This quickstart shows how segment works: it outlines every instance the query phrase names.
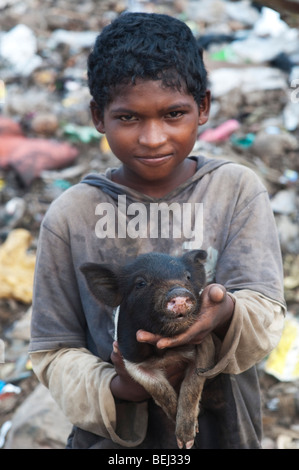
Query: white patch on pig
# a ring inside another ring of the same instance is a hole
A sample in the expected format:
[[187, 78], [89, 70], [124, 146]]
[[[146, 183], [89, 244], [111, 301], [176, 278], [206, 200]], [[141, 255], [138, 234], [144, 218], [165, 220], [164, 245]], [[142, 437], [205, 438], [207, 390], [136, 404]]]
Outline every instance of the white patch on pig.
[[218, 258], [218, 250], [210, 246], [206, 251], [207, 251], [207, 258], [205, 262], [205, 267], [207, 284], [213, 282], [215, 278], [216, 266]]
[[120, 307], [120, 305], [113, 310], [114, 322], [114, 340], [117, 341], [117, 334], [118, 322]]
[[128, 360], [124, 359], [125, 366], [129, 373], [137, 382], [142, 384], [148, 391], [150, 384], [161, 387], [162, 382], [167, 389], [171, 388], [171, 387], [165, 376], [165, 370], [167, 366], [176, 362], [181, 361], [189, 363], [195, 360], [195, 349], [193, 345], [186, 345], [179, 348], [171, 349], [164, 351], [164, 355], [159, 357], [153, 356], [140, 363], [135, 363]]

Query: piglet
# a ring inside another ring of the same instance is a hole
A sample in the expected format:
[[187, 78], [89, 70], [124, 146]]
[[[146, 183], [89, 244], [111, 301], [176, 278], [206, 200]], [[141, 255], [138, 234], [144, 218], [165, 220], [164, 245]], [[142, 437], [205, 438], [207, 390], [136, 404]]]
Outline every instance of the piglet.
[[[200, 345], [187, 345], [161, 350], [150, 344], [137, 342], [136, 332], [141, 329], [167, 337], [177, 335], [188, 329], [200, 315], [201, 301], [201, 294], [206, 282], [204, 263], [207, 253], [202, 250], [190, 250], [180, 257], [175, 257], [160, 253], [143, 254], [123, 266], [104, 264], [86, 263], [80, 268], [86, 279], [89, 289], [99, 301], [116, 309], [116, 338], [128, 373], [145, 388], [170, 419], [176, 423], [176, 440], [179, 448], [192, 448], [198, 428], [198, 416], [200, 408], [200, 400], [205, 380], [202, 373], [212, 368], [214, 361], [214, 349], [211, 334]], [[167, 379], [164, 370], [168, 364], [182, 361], [186, 362], [186, 371], [178, 395]]]

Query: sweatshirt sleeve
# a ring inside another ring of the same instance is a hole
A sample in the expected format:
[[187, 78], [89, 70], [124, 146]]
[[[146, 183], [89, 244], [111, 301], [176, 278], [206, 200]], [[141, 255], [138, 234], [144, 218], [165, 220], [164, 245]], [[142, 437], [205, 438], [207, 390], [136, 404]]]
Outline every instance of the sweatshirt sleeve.
[[244, 371], [263, 360], [278, 344], [282, 334], [284, 324], [285, 312], [285, 307], [277, 302], [271, 300], [256, 292], [247, 290], [242, 290], [231, 294], [235, 302], [235, 308], [232, 322], [221, 347], [220, 355], [223, 359], [227, 358], [227, 364], [223, 371], [224, 373], [238, 374]]
[[[214, 375], [220, 372], [238, 374], [248, 369], [266, 357], [277, 345], [282, 333], [286, 308], [283, 289], [283, 265], [278, 235], [274, 217], [268, 194], [264, 186], [253, 171], [238, 165], [226, 165], [219, 174], [216, 182], [222, 189], [223, 201], [218, 201], [214, 211], [210, 211], [212, 219], [221, 220], [222, 231], [218, 238], [221, 240], [217, 246], [219, 250], [215, 268], [215, 277], [211, 281], [224, 285], [235, 304], [234, 312], [230, 327], [222, 343], [217, 346], [217, 352], [218, 362], [215, 366]], [[231, 202], [226, 201], [230, 195]]]
[[[49, 390], [51, 394], [71, 423], [87, 431], [111, 440], [124, 447], [134, 447], [138, 445], [144, 440], [147, 427], [147, 402], [135, 403], [124, 402], [116, 403], [110, 389], [110, 382], [116, 373], [112, 365], [102, 361], [84, 348], [63, 348], [58, 350], [42, 351], [30, 353], [33, 369], [38, 378]], [[125, 429], [121, 425], [122, 421], [126, 423]], [[122, 419], [118, 421], [117, 417], [121, 415]]]
[[284, 305], [272, 300], [257, 292], [244, 289], [233, 294], [229, 294], [232, 298], [235, 304], [234, 312], [230, 326], [222, 342], [215, 338], [217, 345], [217, 353], [214, 366], [208, 371], [200, 374], [207, 378], [212, 378], [220, 373], [233, 374], [239, 374], [247, 370], [261, 361], [277, 346], [281, 337], [284, 325], [285, 311]]

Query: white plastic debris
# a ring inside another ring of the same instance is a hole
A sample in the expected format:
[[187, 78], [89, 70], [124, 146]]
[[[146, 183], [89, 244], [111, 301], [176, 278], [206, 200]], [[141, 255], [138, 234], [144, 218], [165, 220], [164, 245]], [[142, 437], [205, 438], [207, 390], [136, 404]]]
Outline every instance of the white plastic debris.
[[259, 36], [278, 36], [284, 32], [288, 29], [288, 25], [280, 18], [280, 14], [274, 10], [266, 7], [262, 7], [261, 14], [258, 20], [255, 24], [253, 30], [254, 33]]
[[37, 42], [33, 31], [27, 26], [23, 24], [19, 24], [5, 34], [1, 34], [0, 49], [0, 54], [1, 58], [7, 61], [13, 68], [15, 73], [24, 76], [28, 76], [38, 67], [42, 64], [42, 58], [37, 53]]
[[211, 86], [212, 94], [214, 98], [218, 98], [235, 89], [239, 89], [244, 94], [255, 91], [264, 90], [285, 89], [287, 85], [287, 81], [285, 75], [279, 69], [263, 66], [258, 67], [250, 67], [239, 69], [234, 69], [229, 67], [219, 68], [211, 71], [209, 75]]
[[54, 49], [60, 44], [64, 44], [68, 45], [73, 52], [77, 52], [84, 48], [91, 48], [93, 45], [98, 34], [97, 32], [91, 31], [72, 31], [57, 29], [52, 34], [48, 41], [47, 45], [50, 49]]
[[245, 63], [260, 64], [272, 60], [281, 53], [291, 54], [297, 52], [299, 47], [298, 32], [295, 28], [293, 29], [289, 28], [277, 36], [260, 37], [254, 34], [250, 34], [247, 39], [232, 42], [230, 47], [232, 51], [239, 59]]
[[249, 26], [253, 26], [259, 19], [259, 14], [256, 8], [254, 8], [249, 0], [242, 0], [235, 2], [225, 2], [226, 12], [230, 18], [234, 20]]
[[0, 430], [0, 448], [2, 448], [4, 446], [5, 442], [5, 438], [12, 425], [12, 421], [6, 421], [2, 426]]
[[296, 193], [293, 189], [289, 189], [287, 190], [282, 190], [277, 192], [271, 200], [271, 206], [274, 213], [281, 214], [291, 214], [295, 213], [297, 209], [296, 206]]

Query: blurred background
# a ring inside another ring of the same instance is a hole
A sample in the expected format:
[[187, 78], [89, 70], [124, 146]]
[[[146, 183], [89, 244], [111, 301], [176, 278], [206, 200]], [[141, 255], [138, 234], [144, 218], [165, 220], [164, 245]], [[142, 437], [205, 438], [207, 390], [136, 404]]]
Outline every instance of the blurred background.
[[264, 422], [263, 449], [299, 449], [299, 195], [298, 186], [299, 160], [299, 1], [195, 0], [160, 1], [134, 0], [88, 0], [81, 2], [66, 0], [0, 0], [0, 449], [63, 449], [71, 427], [43, 386], [39, 384], [32, 370], [27, 351], [29, 342], [33, 276], [36, 250], [40, 224], [47, 209], [55, 198], [89, 172], [100, 171], [118, 164], [104, 137], [94, 130], [89, 110], [89, 93], [86, 83], [86, 59], [95, 38], [102, 28], [124, 11], [140, 11], [166, 13], [187, 22], [203, 49], [212, 93], [211, 117], [207, 125], [199, 129], [198, 138], [193, 153], [233, 160], [252, 168], [267, 187], [278, 229], [283, 257], [285, 293], [288, 307], [285, 329], [279, 345], [258, 367], [263, 400]]

